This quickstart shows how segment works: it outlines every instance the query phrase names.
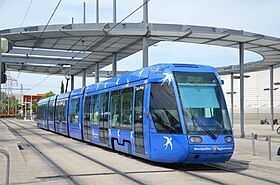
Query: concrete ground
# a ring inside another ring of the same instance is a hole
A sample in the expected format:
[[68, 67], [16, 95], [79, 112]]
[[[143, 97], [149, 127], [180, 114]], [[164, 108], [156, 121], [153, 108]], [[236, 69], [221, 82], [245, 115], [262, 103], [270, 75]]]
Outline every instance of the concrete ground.
[[[7, 150], [11, 158], [11, 165], [10, 184], [123, 184], [196, 184], [280, 184], [280, 156], [276, 156], [276, 152], [280, 146], [280, 135], [276, 134], [276, 131], [271, 131], [271, 126], [265, 125], [249, 124], [245, 126], [246, 138], [240, 138], [240, 131], [238, 123], [234, 125], [235, 131], [235, 141], [236, 145], [235, 152], [231, 160], [223, 164], [207, 165], [168, 165], [151, 162], [112, 151], [104, 148], [91, 145], [43, 130], [37, 128], [35, 122], [12, 119], [0, 119], [0, 148]], [[6, 164], [6, 158], [0, 153], [0, 184], [4, 183]], [[252, 156], [252, 146], [251, 133], [256, 133], [258, 136], [255, 141], [256, 149], [256, 156]], [[272, 158], [269, 162], [268, 149], [268, 142], [266, 138], [270, 134], [272, 138]], [[15, 131], [22, 136], [18, 136]], [[26, 143], [27, 140], [30, 144]]]

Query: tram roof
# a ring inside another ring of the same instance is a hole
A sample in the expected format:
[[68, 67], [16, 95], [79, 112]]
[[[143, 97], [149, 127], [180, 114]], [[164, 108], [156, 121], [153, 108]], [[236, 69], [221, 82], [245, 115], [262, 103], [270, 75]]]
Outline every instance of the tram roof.
[[[141, 50], [142, 50], [142, 39], [144, 35], [149, 38], [149, 46], [157, 43], [163, 41], [184, 42], [188, 43], [203, 44], [234, 48], [239, 48], [239, 43], [244, 43], [244, 49], [260, 54], [264, 60], [245, 63], [245, 72], [258, 71], [268, 69], [272, 65], [276, 67], [280, 67], [280, 39], [278, 38], [238, 30], [210, 27], [183, 25], [161, 24], [148, 24], [148, 30], [144, 23], [124, 23], [120, 24], [110, 23], [89, 23], [85, 24], [70, 24], [42, 26], [37, 26], [0, 30], [0, 35], [13, 42], [15, 48], [8, 53], [2, 54], [2, 61], [6, 63], [8, 70], [57, 75], [61, 75], [65, 74], [72, 75], [80, 75], [85, 68], [87, 72], [86, 76], [90, 76], [95, 69], [95, 65], [98, 61], [100, 69], [112, 63], [112, 54], [117, 52], [117, 60], [120, 60]], [[238, 64], [216, 68], [220, 74], [239, 73], [239, 68]]]

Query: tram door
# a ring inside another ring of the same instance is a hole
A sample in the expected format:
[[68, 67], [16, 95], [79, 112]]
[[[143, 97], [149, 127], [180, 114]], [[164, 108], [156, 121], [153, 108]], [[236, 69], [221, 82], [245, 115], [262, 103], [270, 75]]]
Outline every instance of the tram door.
[[99, 127], [100, 143], [102, 143], [108, 145], [109, 141], [108, 143], [108, 101], [109, 93], [105, 93], [101, 94], [100, 112], [100, 129]]
[[91, 96], [86, 96], [85, 100], [84, 113], [84, 128], [83, 130], [84, 140], [89, 141], [90, 141], [90, 122], [91, 112], [90, 113], [91, 108], [90, 110], [91, 106], [90, 108], [91, 102]]
[[144, 85], [140, 85], [142, 86], [136, 86], [135, 92], [135, 96], [134, 115], [134, 133], [135, 147], [135, 151], [138, 153], [144, 154], [145, 153], [144, 144], [144, 136], [143, 117], [143, 110], [144, 92]]

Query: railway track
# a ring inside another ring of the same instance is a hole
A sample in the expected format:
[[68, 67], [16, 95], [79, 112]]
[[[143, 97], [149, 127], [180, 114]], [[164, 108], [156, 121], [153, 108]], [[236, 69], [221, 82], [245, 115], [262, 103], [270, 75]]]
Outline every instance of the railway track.
[[[70, 151], [78, 155], [79, 156], [89, 160], [92, 162], [96, 163], [112, 171], [116, 174], [118, 174], [124, 177], [137, 184], [144, 185], [145, 183], [138, 180], [115, 168], [95, 159], [84, 154], [78, 151], [68, 147], [60, 143], [41, 135], [33, 131], [27, 129], [19, 125], [15, 122], [10, 120], [6, 120], [15, 125], [32, 133], [56, 144], [61, 147]], [[24, 143], [30, 145], [33, 150], [39, 155], [41, 156], [49, 163], [54, 167], [65, 177], [72, 183], [70, 184], [79, 184], [74, 178], [57, 164], [39, 149], [26, 139], [18, 132], [10, 126], [3, 121], [1, 119], [0, 121], [7, 126], [14, 135]]]
[[[106, 173], [100, 173], [100, 175], [112, 175], [116, 174], [121, 176], [125, 178], [131, 182], [137, 184], [150, 184], [144, 179], [140, 178], [136, 178], [132, 175], [139, 174], [148, 174], [152, 175], [157, 173], [160, 174], [166, 173], [175, 174], [179, 173], [187, 175], [187, 177], [191, 177], [203, 180], [211, 184], [235, 184], [233, 183], [229, 183], [227, 179], [221, 179], [221, 177], [213, 176], [213, 174], [229, 174], [235, 176], [235, 178], [242, 178], [247, 179], [261, 183], [266, 184], [279, 184], [279, 181], [267, 178], [266, 179], [266, 174], [259, 176], [256, 174], [252, 174], [245, 172], [249, 167], [248, 163], [232, 160], [224, 164], [212, 164], [194, 165], [172, 164], [161, 164], [152, 162], [134, 157], [136, 161], [144, 163], [152, 166], [161, 167], [165, 168], [165, 170], [153, 170], [139, 171], [119, 170], [119, 169], [99, 160], [89, 156], [76, 149], [67, 146], [67, 145], [58, 142], [45, 135], [36, 132], [36, 126], [32, 124], [23, 122], [31, 127], [30, 129], [26, 128], [19, 124], [18, 121], [7, 119], [4, 121], [8, 122], [21, 129], [23, 129], [56, 145], [79, 156], [103, 167], [111, 171], [112, 172]], [[62, 169], [59, 165], [55, 163], [39, 149], [31, 143], [24, 138], [17, 130], [6, 124], [14, 134], [18, 135], [18, 137], [22, 137], [24, 141], [31, 146], [34, 147], [37, 152], [45, 156], [47, 161], [51, 161], [60, 173], [62, 178], [66, 178], [72, 184], [80, 184], [74, 177], [81, 176], [85, 176], [90, 174], [71, 175], [67, 170]], [[261, 166], [255, 166], [254, 169], [261, 169]]]

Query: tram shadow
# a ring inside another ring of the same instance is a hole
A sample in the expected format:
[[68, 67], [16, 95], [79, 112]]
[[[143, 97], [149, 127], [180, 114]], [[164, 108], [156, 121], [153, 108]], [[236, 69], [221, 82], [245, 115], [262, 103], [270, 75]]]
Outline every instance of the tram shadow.
[[[163, 163], [155, 162], [144, 159], [129, 155], [125, 154], [125, 155], [126, 157], [133, 158], [138, 161], [154, 166], [166, 168], [167, 169], [180, 171], [185, 172], [199, 171], [202, 172], [204, 171], [208, 173], [215, 173], [220, 172], [227, 173], [238, 173], [247, 170], [249, 167], [249, 162], [251, 161], [239, 160], [234, 160], [232, 159], [223, 163], [218, 163], [210, 164], [206, 163], [202, 164], [198, 164], [178, 163]], [[124, 155], [124, 154], [120, 154], [120, 155]]]
[[163, 167], [172, 169], [180, 171], [207, 171], [207, 173], [227, 172], [232, 173], [232, 172], [236, 173], [241, 172], [248, 169], [249, 167], [249, 161], [230, 160], [224, 163], [220, 163], [210, 164], [206, 163], [202, 164], [186, 164], [182, 163], [168, 164], [158, 164]]
[[161, 167], [173, 171], [180, 171], [184, 172], [199, 171], [204, 171], [210, 173], [215, 173], [220, 172], [227, 173], [236, 173], [241, 172], [248, 169], [249, 167], [249, 161], [232, 159], [223, 163], [218, 163], [210, 164], [206, 163], [202, 164], [198, 164], [178, 163], [165, 163], [155, 162], [125, 153], [119, 151], [113, 150], [109, 148], [98, 145], [97, 145], [90, 143], [86, 143], [88, 144], [102, 149], [109, 152], [113, 152], [123, 157], [125, 157], [136, 160], [142, 163], [157, 167]]

